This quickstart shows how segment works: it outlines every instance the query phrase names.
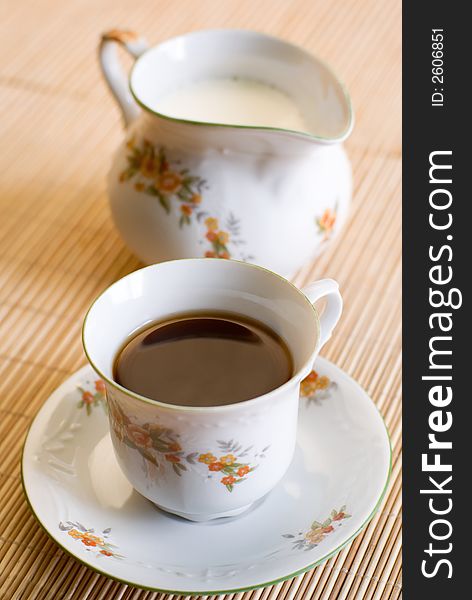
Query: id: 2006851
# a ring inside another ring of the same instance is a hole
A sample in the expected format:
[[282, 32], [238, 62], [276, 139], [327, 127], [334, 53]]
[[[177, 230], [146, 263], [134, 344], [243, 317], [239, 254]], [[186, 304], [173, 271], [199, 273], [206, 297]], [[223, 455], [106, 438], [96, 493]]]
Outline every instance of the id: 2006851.
[[431, 100], [433, 107], [442, 107], [444, 104], [444, 59], [444, 34], [443, 29], [432, 29], [432, 36], [431, 51], [432, 59], [431, 67], [433, 90]]

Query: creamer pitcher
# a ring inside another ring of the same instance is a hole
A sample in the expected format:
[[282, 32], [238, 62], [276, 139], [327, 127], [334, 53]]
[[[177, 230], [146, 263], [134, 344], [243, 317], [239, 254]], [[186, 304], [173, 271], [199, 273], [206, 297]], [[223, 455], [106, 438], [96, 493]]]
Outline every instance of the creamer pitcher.
[[[185, 257], [233, 258], [259, 264], [290, 278], [306, 261], [314, 258], [341, 229], [346, 218], [351, 195], [351, 170], [341, 143], [351, 132], [353, 120], [349, 95], [327, 66], [297, 47], [279, 39], [251, 31], [227, 30], [199, 31], [171, 39], [151, 48], [133, 33], [115, 30], [103, 35], [100, 52], [103, 73], [122, 110], [126, 129], [124, 142], [117, 152], [109, 176], [109, 194], [114, 220], [126, 243], [146, 263]], [[128, 81], [116, 57], [116, 42], [125, 47], [136, 59]]]

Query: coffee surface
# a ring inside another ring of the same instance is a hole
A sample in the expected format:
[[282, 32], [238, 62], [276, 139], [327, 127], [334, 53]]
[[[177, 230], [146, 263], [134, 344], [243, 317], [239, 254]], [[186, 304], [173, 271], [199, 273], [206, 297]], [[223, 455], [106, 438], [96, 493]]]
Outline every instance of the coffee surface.
[[114, 379], [125, 388], [151, 399], [170, 404], [186, 406], [216, 406], [236, 403], [256, 397], [275, 389], [290, 379], [293, 373], [292, 357], [284, 341], [274, 332], [260, 322], [242, 316], [225, 313], [193, 313], [186, 315], [179, 315], [165, 321], [152, 324], [139, 332], [127, 341], [116, 356], [114, 367]]

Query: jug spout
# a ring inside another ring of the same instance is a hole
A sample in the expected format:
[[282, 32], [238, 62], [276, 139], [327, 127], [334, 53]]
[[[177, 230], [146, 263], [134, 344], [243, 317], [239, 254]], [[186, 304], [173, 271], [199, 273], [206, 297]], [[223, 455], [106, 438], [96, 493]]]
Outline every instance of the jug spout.
[[[330, 144], [344, 141], [352, 131], [353, 119], [350, 98], [345, 88], [328, 66], [302, 49], [287, 42], [267, 35], [245, 30], [211, 30], [197, 32], [174, 38], [147, 50], [143, 41], [123, 32], [119, 35], [105, 36], [102, 44], [101, 61], [105, 77], [121, 107], [128, 125], [136, 114], [138, 104], [149, 115], [175, 123], [237, 129], [242, 133], [256, 130], [300, 142], [304, 146], [308, 144]], [[111, 42], [120, 42], [136, 59], [129, 80], [129, 90], [113, 56]]]

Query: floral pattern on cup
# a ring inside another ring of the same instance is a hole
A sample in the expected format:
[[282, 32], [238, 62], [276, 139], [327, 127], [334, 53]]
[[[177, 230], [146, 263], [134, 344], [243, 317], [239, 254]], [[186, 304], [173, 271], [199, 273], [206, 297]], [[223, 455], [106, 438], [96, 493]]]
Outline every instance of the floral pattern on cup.
[[322, 522], [314, 521], [308, 531], [301, 531], [296, 534], [285, 534], [281, 537], [292, 540], [293, 550], [303, 550], [308, 551], [319, 545], [327, 536], [333, 532], [340, 526], [342, 521], [351, 517], [346, 511], [346, 507], [344, 504], [339, 510], [333, 509], [329, 517]]
[[130, 448], [139, 452], [143, 458], [157, 467], [161, 467], [167, 463], [177, 475], [181, 476], [182, 472], [188, 470], [184, 462], [193, 464], [198, 452], [185, 455], [178, 440], [178, 435], [172, 430], [155, 423], [138, 424], [133, 422], [122, 410], [117, 402], [110, 398], [109, 406], [110, 414], [110, 422], [114, 433], [120, 441]]
[[90, 386], [83, 387], [79, 386], [78, 389], [81, 394], [81, 397], [77, 405], [81, 409], [85, 408], [86, 413], [89, 417], [92, 413], [92, 408], [101, 405], [106, 412], [107, 409], [105, 387], [105, 383], [100, 379], [95, 380], [93, 389], [85, 389]]
[[336, 383], [332, 381], [326, 376], [318, 374], [315, 370], [312, 370], [306, 378], [301, 381], [300, 388], [300, 397], [306, 399], [309, 403], [320, 404], [322, 400], [330, 398], [337, 385]]
[[171, 213], [171, 203], [175, 201], [179, 203], [179, 223], [180, 227], [191, 223], [193, 213], [202, 202], [202, 192], [206, 184], [202, 178], [191, 174], [188, 169], [179, 168], [176, 164], [171, 164], [168, 159], [164, 148], [155, 146], [145, 138], [139, 146], [132, 137], [127, 143], [128, 153], [127, 158], [127, 167], [121, 172], [119, 179], [122, 183], [133, 180], [135, 190], [146, 194], [155, 197], [166, 212]]
[[[117, 402], [110, 398], [109, 405], [111, 427], [118, 439], [130, 448], [139, 452], [143, 458], [158, 468], [162, 468], [166, 464], [170, 466], [176, 475], [181, 476], [183, 472], [188, 471], [188, 465], [196, 465], [201, 464], [206, 466], [210, 479], [216, 472], [220, 476], [219, 481], [229, 492], [233, 491], [235, 485], [245, 481], [248, 475], [258, 467], [245, 460], [254, 446], [244, 447], [233, 440], [226, 442], [217, 440], [219, 457], [215, 456], [212, 452], [184, 451], [179, 439], [179, 435], [172, 430], [155, 423], [136, 424], [122, 410]], [[254, 458], [264, 459], [269, 445], [260, 452], [255, 454]]]
[[78, 522], [66, 521], [65, 523], [61, 522], [59, 524], [59, 529], [67, 534], [74, 539], [81, 542], [86, 548], [89, 551], [95, 552], [97, 556], [103, 556], [121, 559], [124, 557], [113, 550], [118, 547], [109, 542], [108, 539], [111, 532], [110, 528], [103, 530], [100, 535], [95, 534], [94, 529], [88, 529]]
[[315, 220], [318, 230], [323, 236], [323, 240], [327, 240], [330, 238], [335, 226], [337, 215], [337, 203], [334, 209], [326, 208], [322, 215]]
[[[258, 465], [253, 466], [244, 459], [253, 447], [251, 446], [243, 449], [242, 445], [235, 441], [225, 442], [221, 440], [217, 442], [220, 450], [219, 457], [210, 452], [199, 455], [198, 462], [205, 464], [210, 474], [217, 473], [224, 476], [218, 480], [224, 485], [229, 492], [233, 491], [235, 485], [247, 480], [247, 475], [255, 470]], [[258, 453], [259, 458], [265, 458], [265, 453], [270, 447], [265, 447], [259, 455]]]

